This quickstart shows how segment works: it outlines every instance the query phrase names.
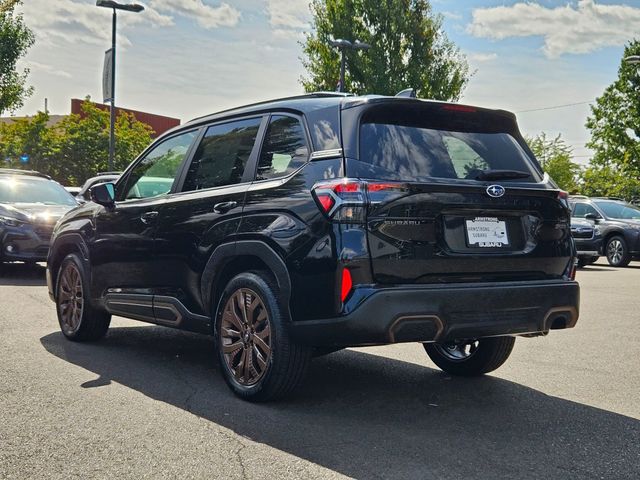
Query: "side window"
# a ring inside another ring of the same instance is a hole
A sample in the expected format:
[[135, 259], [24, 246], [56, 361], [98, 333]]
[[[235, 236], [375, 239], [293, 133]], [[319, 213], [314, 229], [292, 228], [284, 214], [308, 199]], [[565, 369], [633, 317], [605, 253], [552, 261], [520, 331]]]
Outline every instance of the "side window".
[[148, 198], [169, 193], [179, 169], [196, 135], [197, 131], [191, 131], [170, 138], [154, 147], [145, 157], [142, 161], [137, 164], [129, 176], [124, 187], [124, 193], [118, 192], [118, 198], [126, 200]]
[[572, 213], [572, 217], [584, 218], [586, 214], [594, 214], [600, 216], [596, 209], [591, 205], [584, 203], [576, 203], [573, 209]]
[[469, 178], [475, 172], [484, 170], [489, 168], [487, 161], [481, 156], [469, 145], [463, 141], [452, 136], [443, 136], [442, 139], [454, 169], [458, 178]]
[[252, 118], [213, 126], [208, 128], [204, 137], [197, 149], [188, 171], [184, 186], [182, 191], [190, 191], [240, 183], [247, 163], [255, 143], [257, 134], [262, 118]]
[[583, 218], [586, 213], [586, 204], [582, 203], [576, 203], [574, 206], [572, 213], [572, 217], [578, 217]]
[[295, 118], [281, 115], [273, 115], [268, 126], [258, 164], [256, 180], [262, 180], [286, 176], [302, 166], [307, 162], [309, 153], [303, 128], [299, 120]]

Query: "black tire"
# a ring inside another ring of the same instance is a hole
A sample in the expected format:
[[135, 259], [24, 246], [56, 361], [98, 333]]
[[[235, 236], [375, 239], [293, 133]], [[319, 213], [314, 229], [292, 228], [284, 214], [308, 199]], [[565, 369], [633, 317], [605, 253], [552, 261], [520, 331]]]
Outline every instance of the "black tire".
[[[453, 355], [446, 353], [452, 344], [441, 344], [429, 343], [423, 345], [431, 360], [441, 369], [450, 374], [460, 376], [477, 376], [485, 374], [495, 370], [501, 366], [511, 354], [515, 341], [515, 337], [492, 337], [490, 338], [483, 338], [473, 342], [475, 348], [472, 353], [464, 358], [454, 359]], [[456, 348], [461, 348], [458, 344]]]
[[577, 266], [578, 268], [582, 268], [589, 264], [590, 264], [589, 259], [590, 258], [584, 257], [579, 257], [578, 259]]
[[[215, 339], [221, 370], [227, 384], [238, 397], [253, 402], [262, 402], [284, 397], [292, 392], [302, 381], [308, 368], [312, 352], [311, 348], [297, 343], [289, 337], [288, 325], [290, 320], [278, 297], [279, 287], [267, 272], [246, 272], [235, 276], [227, 285], [216, 308]], [[242, 371], [242, 366], [249, 365], [249, 370]], [[259, 303], [257, 307], [250, 308], [255, 302]], [[264, 345], [270, 347], [267, 355]], [[266, 312], [266, 320], [260, 320]], [[239, 307], [241, 301], [244, 308]]]
[[608, 239], [605, 248], [605, 254], [610, 265], [616, 267], [625, 267], [631, 262], [631, 256], [624, 237], [616, 235]]
[[598, 261], [600, 257], [598, 256], [593, 256], [588, 259], [588, 264], [592, 264]]
[[[90, 302], [88, 278], [84, 264], [78, 254], [70, 254], [63, 259], [57, 276], [56, 289], [56, 310], [61, 330], [67, 339], [80, 342], [98, 340], [105, 336], [110, 325], [111, 315], [106, 312], [93, 308]], [[78, 313], [70, 318], [69, 313], [70, 309]], [[77, 273], [78, 282], [69, 280]]]

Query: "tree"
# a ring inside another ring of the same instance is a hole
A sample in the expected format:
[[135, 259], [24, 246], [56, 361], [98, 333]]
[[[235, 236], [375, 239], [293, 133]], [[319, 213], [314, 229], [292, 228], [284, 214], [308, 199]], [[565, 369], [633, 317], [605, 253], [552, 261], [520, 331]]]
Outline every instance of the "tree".
[[30, 69], [17, 70], [17, 63], [27, 52], [34, 42], [34, 36], [30, 29], [24, 24], [22, 15], [15, 13], [14, 8], [22, 2], [15, 0], [0, 1], [0, 114], [6, 111], [13, 111], [23, 105], [25, 99], [33, 93], [33, 88], [25, 86]]
[[[55, 125], [50, 126], [48, 114], [40, 112], [32, 118], [19, 119], [6, 124], [0, 124], [0, 160], [9, 158], [11, 167], [23, 167], [18, 158], [24, 154], [29, 155], [29, 163], [24, 166], [50, 175], [61, 183], [68, 185], [78, 185], [88, 178], [108, 168], [109, 124], [109, 112], [101, 109], [87, 99], [82, 106], [82, 115], [70, 115]], [[152, 131], [150, 126], [136, 120], [133, 114], [119, 112], [115, 124], [116, 146], [115, 167], [122, 171], [152, 141]]]
[[572, 161], [572, 148], [562, 139], [560, 133], [556, 138], [549, 139], [544, 131], [533, 139], [526, 139], [529, 146], [540, 162], [543, 169], [556, 183], [560, 188], [571, 193], [577, 193], [579, 189], [577, 181], [580, 171], [580, 166]]
[[469, 69], [466, 59], [447, 37], [442, 29], [442, 16], [433, 14], [428, 0], [331, 0], [313, 0], [311, 6], [313, 31], [306, 34], [302, 61], [308, 75], [300, 80], [306, 91], [335, 90], [339, 80], [340, 56], [338, 50], [328, 44], [330, 39], [360, 40], [371, 45], [371, 49], [363, 52], [346, 50], [347, 68], [344, 90], [359, 94], [369, 93], [393, 95], [406, 88], [416, 88], [419, 97], [443, 100], [458, 100], [468, 81]]
[[[615, 195], [627, 198], [639, 194], [640, 160], [640, 72], [637, 65], [628, 64], [622, 60], [618, 70], [618, 78], [610, 85], [591, 107], [591, 115], [587, 118], [586, 126], [591, 132], [591, 139], [586, 145], [595, 151], [590, 164], [583, 178], [586, 190], [597, 195]], [[625, 47], [623, 58], [633, 55], [640, 55], [640, 41], [634, 40]]]

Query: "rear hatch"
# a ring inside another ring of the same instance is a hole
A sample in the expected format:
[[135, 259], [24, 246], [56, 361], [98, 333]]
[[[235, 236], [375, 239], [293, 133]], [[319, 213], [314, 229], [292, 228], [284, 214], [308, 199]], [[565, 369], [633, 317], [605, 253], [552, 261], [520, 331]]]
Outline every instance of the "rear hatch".
[[345, 127], [353, 126], [355, 135], [344, 136], [353, 140], [345, 142], [346, 176], [364, 180], [368, 201], [366, 220], [369, 252], [375, 281], [384, 284], [539, 280], [561, 278], [566, 272], [573, 253], [566, 197], [544, 175], [518, 131], [514, 115], [505, 112], [432, 102], [391, 100], [372, 102], [343, 111]]

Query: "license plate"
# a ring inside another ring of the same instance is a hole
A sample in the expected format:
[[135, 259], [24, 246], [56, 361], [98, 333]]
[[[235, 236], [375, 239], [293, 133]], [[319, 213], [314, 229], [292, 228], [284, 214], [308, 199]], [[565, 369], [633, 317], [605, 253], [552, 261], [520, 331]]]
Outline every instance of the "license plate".
[[509, 242], [507, 233], [506, 222], [495, 217], [477, 217], [475, 218], [466, 220], [466, 232], [468, 245], [471, 247], [492, 248], [509, 247]]

